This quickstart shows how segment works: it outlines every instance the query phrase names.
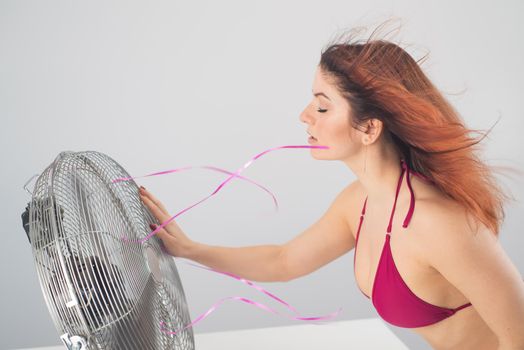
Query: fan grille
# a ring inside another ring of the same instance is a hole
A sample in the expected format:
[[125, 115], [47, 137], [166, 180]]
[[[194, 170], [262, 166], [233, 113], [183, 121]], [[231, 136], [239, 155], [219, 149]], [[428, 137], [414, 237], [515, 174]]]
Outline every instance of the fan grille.
[[[80, 152], [63, 152], [45, 169], [36, 182], [29, 208], [29, 235], [42, 291], [54, 324], [59, 332], [82, 336], [87, 340], [89, 349], [195, 349], [192, 327], [173, 335], [167, 334], [161, 331], [159, 322], [163, 321], [178, 329], [191, 322], [183, 289], [174, 259], [162, 252], [160, 239], [153, 237], [142, 243], [135, 242], [150, 233], [149, 224], [158, 222], [140, 200], [135, 181], [112, 183], [115, 178], [130, 177], [124, 169], [110, 157], [95, 151]], [[155, 274], [150, 270], [146, 251], [153, 254], [157, 263]], [[121, 239], [124, 235], [135, 243]]]

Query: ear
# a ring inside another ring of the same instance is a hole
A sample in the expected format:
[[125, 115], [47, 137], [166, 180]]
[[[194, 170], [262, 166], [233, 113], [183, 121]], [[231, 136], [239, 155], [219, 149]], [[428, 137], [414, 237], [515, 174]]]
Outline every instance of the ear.
[[364, 126], [365, 126], [365, 130], [364, 135], [362, 137], [362, 141], [365, 145], [369, 145], [375, 143], [379, 138], [383, 130], [383, 124], [381, 120], [374, 118], [370, 118], [372, 119], [367, 120]]

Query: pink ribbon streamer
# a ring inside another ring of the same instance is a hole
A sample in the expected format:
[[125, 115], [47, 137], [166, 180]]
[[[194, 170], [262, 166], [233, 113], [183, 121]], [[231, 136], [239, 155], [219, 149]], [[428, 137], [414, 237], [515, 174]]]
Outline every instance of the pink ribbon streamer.
[[253, 305], [259, 308], [277, 315], [283, 316], [293, 320], [310, 321], [323, 320], [336, 317], [341, 310], [341, 309], [327, 316], [313, 317], [298, 317], [290, 316], [282, 314], [271, 308], [265, 305], [243, 297], [237, 296], [232, 296], [221, 299], [217, 302], [208, 310], [191, 323], [180, 329], [175, 331], [169, 331], [164, 328], [165, 322], [161, 321], [160, 323], [161, 331], [165, 333], [173, 335], [178, 333], [183, 330], [192, 326], [206, 318], [210, 314], [216, 310], [224, 301], [229, 300], [236, 300], [241, 301], [245, 303]]
[[[264, 187], [253, 181], [239, 175], [242, 171], [246, 169], [257, 159], [265, 154], [275, 150], [289, 148], [314, 148], [327, 149], [330, 147], [324, 146], [301, 146], [288, 145], [271, 148], [260, 153], [253, 157], [234, 173], [218, 168], [211, 166], [201, 166], [199, 167], [226, 173], [231, 175], [219, 185], [212, 193], [196, 203], [184, 209], [164, 222], [142, 240], [138, 240], [141, 244], [154, 235], [163, 227], [180, 215], [199, 204], [208, 199], [219, 191], [233, 178], [237, 177], [250, 182], [258, 186], [271, 195], [278, 211], [278, 203], [274, 195]], [[269, 312], [289, 318], [293, 320], [311, 321], [324, 320], [330, 319], [335, 317], [341, 312], [341, 308], [337, 311], [325, 316], [305, 317], [284, 315], [265, 305], [243, 297], [237, 296], [231, 296], [219, 300], [210, 308], [206, 312], [202, 314], [194, 321], [179, 330], [173, 331], [168, 331], [164, 328], [165, 322], [161, 322], [160, 325], [162, 331], [169, 334], [176, 334], [185, 329], [191, 327], [204, 319], [217, 309], [225, 300], [235, 300], [250, 304]], [[294, 313], [298, 315], [298, 311], [292, 306], [268, 291], [252, 282], [234, 274], [217, 270], [212, 268], [200, 266], [195, 264], [184, 262], [189, 265], [221, 274], [234, 278], [265, 294], [284, 305]], [[148, 174], [142, 177], [161, 175], [189, 169], [197, 167], [186, 167]], [[113, 180], [113, 183], [121, 181], [127, 181], [138, 177], [120, 178]], [[162, 245], [163, 251], [167, 253]]]
[[[113, 180], [112, 179], [112, 183], [120, 182], [138, 178], [161, 175], [192, 169], [197, 168], [202, 168], [224, 173], [232, 175], [233, 173], [223, 169], [217, 167], [211, 166], [191, 166], [174, 169], [153, 173], [142, 176], [126, 178], [127, 177], [117, 178]], [[236, 177], [249, 182], [255, 185], [263, 190], [269, 194], [272, 198], [276, 208], [276, 211], [278, 211], [278, 203], [276, 198], [273, 193], [263, 186], [254, 181], [253, 181], [248, 178], [238, 175]]]
[[263, 288], [255, 284], [251, 281], [231, 273], [222, 271], [204, 266], [198, 265], [184, 261], [188, 265], [190, 265], [198, 268], [207, 270], [211, 271], [231, 277], [240, 281], [249, 286], [254, 288], [263, 293], [276, 300], [280, 303], [284, 305], [292, 311], [293, 313], [298, 314], [298, 311], [293, 307], [281, 299], [277, 297]]
[[[250, 166], [255, 160], [269, 152], [280, 149], [291, 148], [315, 148], [326, 149], [330, 147], [324, 146], [318, 146], [296, 145], [285, 145], [287, 146], [282, 146], [271, 148], [260, 153], [253, 157], [240, 168], [232, 174], [217, 187], [212, 193], [201, 200], [193, 204], [179, 212], [167, 220], [162, 223], [153, 231], [144, 238], [138, 241], [141, 243], [143, 243], [155, 234], [162, 228], [177, 217], [187, 211], [199, 204], [203, 202], [211, 197], [221, 190], [223, 186], [227, 183], [233, 178], [237, 176], [244, 170]], [[156, 173], [158, 175], [176, 171], [176, 169], [173, 171], [168, 171]]]
[[[325, 320], [335, 318], [342, 310], [342, 308], [334, 312], [324, 316], [307, 317], [297, 316], [290, 316], [282, 314], [271, 308], [261, 303], [239, 296], [234, 296], [221, 299], [217, 302], [205, 312], [199, 316], [191, 323], [182, 328], [175, 331], [168, 331], [164, 328], [165, 322], [160, 323], [162, 331], [169, 334], [176, 334], [185, 329], [190, 327], [203, 320], [213, 312], [226, 300], [235, 300], [250, 304], [269, 312], [294, 320], [305, 321], [310, 321]], [[234, 274], [217, 270], [215, 269], [190, 263], [183, 261], [187, 264], [199, 268], [204, 269], [221, 274], [234, 278], [263, 293], [275, 300], [284, 305], [296, 315], [300, 315], [294, 307], [268, 291], [252, 282]], [[317, 324], [314, 321], [310, 323]]]
[[[263, 293], [282, 304], [292, 311], [295, 315], [300, 315], [298, 311], [291, 305], [262, 287], [255, 284], [251, 281], [243, 278], [232, 273], [222, 271], [204, 266], [198, 265], [184, 261], [181, 262], [191, 266], [210, 271], [236, 279], [253, 288]], [[218, 308], [225, 300], [233, 300], [242, 301], [258, 307], [275, 314], [281, 315], [273, 309], [265, 305], [240, 296], [230, 297], [224, 298], [215, 303], [215, 304], [204, 313], [198, 317], [195, 321], [183, 328], [173, 332], [167, 332], [170, 334], [175, 334], [203, 320]], [[335, 318], [343, 310], [340, 307], [339, 310], [330, 314], [324, 316], [308, 317], [304, 317], [300, 316], [296, 317], [291, 317], [284, 315], [283, 316], [290, 318], [294, 320], [308, 321], [325, 320]], [[163, 245], [162, 244], [162, 251], [168, 254]], [[163, 328], [165, 323], [161, 322], [162, 331], [166, 331]], [[317, 324], [314, 321], [310, 323]]]

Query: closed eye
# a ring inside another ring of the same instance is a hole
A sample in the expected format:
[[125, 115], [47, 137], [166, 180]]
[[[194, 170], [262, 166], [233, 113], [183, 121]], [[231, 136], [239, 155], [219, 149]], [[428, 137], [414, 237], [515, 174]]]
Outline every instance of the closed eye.
[[327, 109], [318, 108], [317, 110], [319, 113], [323, 113], [327, 112]]

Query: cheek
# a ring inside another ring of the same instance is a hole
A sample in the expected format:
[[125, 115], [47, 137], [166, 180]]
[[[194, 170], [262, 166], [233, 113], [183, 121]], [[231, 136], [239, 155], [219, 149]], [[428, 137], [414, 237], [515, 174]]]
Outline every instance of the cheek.
[[338, 123], [332, 125], [326, 126], [326, 133], [329, 139], [329, 141], [341, 146], [348, 145], [352, 142], [352, 138], [349, 127], [344, 123]]
[[354, 134], [347, 122], [342, 120], [335, 124], [335, 123], [328, 125], [324, 125], [322, 136], [325, 136], [321, 140], [321, 144], [324, 144], [330, 147], [329, 155], [325, 155], [331, 159], [344, 159], [354, 154], [359, 147]]

